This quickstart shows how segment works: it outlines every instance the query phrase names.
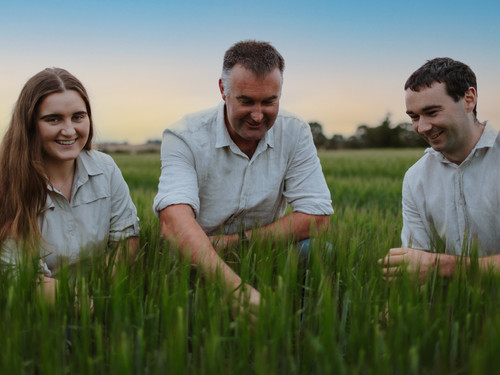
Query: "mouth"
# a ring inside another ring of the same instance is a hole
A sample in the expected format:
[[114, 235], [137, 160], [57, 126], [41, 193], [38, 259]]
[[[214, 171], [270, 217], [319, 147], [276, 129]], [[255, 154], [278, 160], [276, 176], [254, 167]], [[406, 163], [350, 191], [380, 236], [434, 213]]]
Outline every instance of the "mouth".
[[437, 139], [440, 135], [444, 133], [444, 130], [440, 130], [440, 131], [434, 133], [426, 137], [430, 140], [434, 140]]
[[262, 127], [265, 124], [262, 122], [259, 123], [249, 122], [247, 120], [246, 124], [249, 128], [253, 128], [254, 129]]
[[72, 139], [74, 140], [57, 140], [55, 141], [57, 144], [67, 146], [72, 145], [76, 143], [77, 139]]

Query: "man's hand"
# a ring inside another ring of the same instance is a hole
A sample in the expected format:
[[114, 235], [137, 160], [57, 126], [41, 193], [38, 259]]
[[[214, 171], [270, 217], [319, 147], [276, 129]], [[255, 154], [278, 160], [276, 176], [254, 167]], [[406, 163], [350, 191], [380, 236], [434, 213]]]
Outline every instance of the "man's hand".
[[433, 272], [439, 261], [438, 254], [429, 252], [422, 250], [418, 250], [410, 248], [392, 248], [385, 258], [379, 260], [379, 262], [383, 267], [383, 274], [386, 279], [390, 281], [393, 281], [398, 278], [404, 268], [411, 275], [417, 276], [419, 282], [423, 283], [429, 273]]
[[[243, 284], [241, 279], [223, 260], [217, 252], [213, 245], [214, 237], [209, 238], [195, 220], [194, 213], [190, 206], [186, 205], [173, 205], [163, 209], [160, 213], [160, 217], [162, 228], [162, 236], [166, 239], [175, 243], [180, 255], [186, 258], [200, 270], [201, 274], [210, 279], [215, 279], [219, 272], [224, 280], [228, 297], [232, 299], [233, 314], [238, 315], [242, 312], [249, 312], [252, 323], [256, 322], [260, 301], [260, 293], [248, 284]], [[215, 246], [218, 250], [228, 243], [225, 242]], [[237, 234], [225, 236], [227, 240], [233, 237], [237, 240]]]
[[250, 322], [253, 328], [255, 328], [258, 319], [260, 303], [260, 294], [258, 291], [248, 284], [244, 284], [233, 292], [232, 309], [233, 316], [236, 318], [237, 316], [242, 315], [248, 314]]
[[224, 249], [226, 249], [232, 247], [236, 247], [239, 242], [239, 235], [240, 234], [237, 233], [233, 234], [225, 234], [209, 236], [209, 239], [217, 253], [222, 253]]

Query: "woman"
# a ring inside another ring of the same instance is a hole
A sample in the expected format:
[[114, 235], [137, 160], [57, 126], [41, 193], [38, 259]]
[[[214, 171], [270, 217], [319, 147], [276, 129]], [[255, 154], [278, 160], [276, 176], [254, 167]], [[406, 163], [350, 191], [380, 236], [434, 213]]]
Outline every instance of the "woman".
[[118, 168], [110, 156], [91, 149], [93, 134], [93, 127], [90, 104], [86, 90], [78, 79], [65, 70], [57, 68], [48, 68], [35, 75], [25, 84], [16, 103], [9, 126], [0, 147], [0, 242], [2, 265], [15, 264], [25, 255], [40, 257], [40, 267], [45, 277], [42, 286], [46, 293], [52, 294], [56, 283], [53, 278], [61, 264], [70, 264], [97, 251], [104, 252], [109, 242], [127, 239], [129, 249], [133, 255], [137, 246], [138, 222], [136, 209], [130, 197], [128, 188]]

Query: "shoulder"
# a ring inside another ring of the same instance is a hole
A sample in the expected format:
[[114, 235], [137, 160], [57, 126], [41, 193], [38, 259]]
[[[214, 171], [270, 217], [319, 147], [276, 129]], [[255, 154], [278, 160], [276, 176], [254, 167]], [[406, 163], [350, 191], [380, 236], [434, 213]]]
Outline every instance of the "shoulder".
[[287, 140], [299, 140], [310, 135], [312, 139], [311, 129], [309, 124], [299, 117], [288, 111], [280, 109], [278, 116], [273, 127], [275, 133], [282, 134], [286, 136]]
[[100, 151], [93, 149], [91, 150], [84, 150], [81, 152], [82, 156], [99, 164], [100, 163], [115, 165], [113, 158], [109, 155]]
[[413, 182], [422, 178], [424, 178], [424, 174], [438, 167], [440, 163], [437, 159], [436, 156], [431, 153], [429, 149], [427, 149], [425, 154], [414, 164], [409, 168], [405, 174], [404, 179], [406, 181], [411, 181]]
[[[175, 152], [189, 153], [199, 153], [195, 150], [204, 150], [213, 141], [216, 136], [218, 123], [223, 120], [224, 112], [222, 104], [216, 107], [187, 115], [177, 122], [168, 127], [163, 133], [162, 142], [162, 156], [168, 150]], [[183, 148], [187, 145], [187, 149]]]
[[94, 149], [90, 149], [92, 150], [82, 150], [79, 155], [82, 159], [83, 161], [96, 164], [97, 165], [116, 165], [116, 164], [113, 159], [110, 155]]
[[493, 133], [495, 137], [494, 145], [493, 148], [496, 149], [497, 153], [500, 149], [500, 131], [496, 128], [495, 127]]
[[84, 166], [89, 175], [94, 175], [102, 173], [106, 174], [114, 171], [118, 169], [117, 165], [111, 156], [102, 152], [95, 150], [82, 150], [78, 157], [79, 160]]
[[310, 128], [309, 124], [302, 119], [296, 115], [286, 110], [282, 109], [280, 109], [277, 119], [277, 123], [278, 122], [288, 127], [295, 129], [310, 129]]
[[211, 125], [216, 123], [217, 119], [221, 111], [223, 115], [223, 109], [221, 110], [220, 104], [219, 106], [204, 110], [189, 114], [185, 116], [180, 120], [176, 122], [167, 128], [164, 133], [172, 133], [180, 136], [189, 134], [194, 133], [198, 133], [201, 131], [207, 131], [210, 126]]

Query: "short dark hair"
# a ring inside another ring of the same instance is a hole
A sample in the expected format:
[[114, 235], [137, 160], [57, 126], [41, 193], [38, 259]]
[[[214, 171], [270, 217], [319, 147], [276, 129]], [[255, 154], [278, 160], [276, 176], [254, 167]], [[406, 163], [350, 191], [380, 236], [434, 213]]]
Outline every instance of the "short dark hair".
[[227, 50], [224, 56], [223, 66], [223, 70], [230, 70], [237, 64], [241, 64], [245, 68], [250, 70], [257, 75], [261, 76], [271, 71], [275, 68], [279, 68], [280, 72], [283, 73], [285, 65], [283, 57], [281, 55], [270, 43], [266, 42], [251, 40], [242, 41], [235, 44]]
[[[436, 58], [429, 60], [412, 74], [405, 83], [404, 90], [410, 89], [417, 92], [426, 87], [430, 87], [436, 82], [445, 84], [447, 93], [455, 102], [464, 97], [467, 90], [472, 86], [477, 91], [477, 85], [476, 76], [469, 66], [459, 61], [454, 60], [450, 58], [445, 57], [441, 58]], [[477, 115], [476, 107], [473, 112], [476, 117]]]
[[264, 76], [276, 68], [279, 68], [282, 78], [285, 65], [284, 58], [270, 43], [261, 41], [249, 40], [237, 42], [226, 51], [224, 56], [222, 73], [221, 77], [226, 95], [230, 89], [230, 76], [232, 68], [237, 64], [241, 64], [246, 69], [250, 70], [257, 76]]

